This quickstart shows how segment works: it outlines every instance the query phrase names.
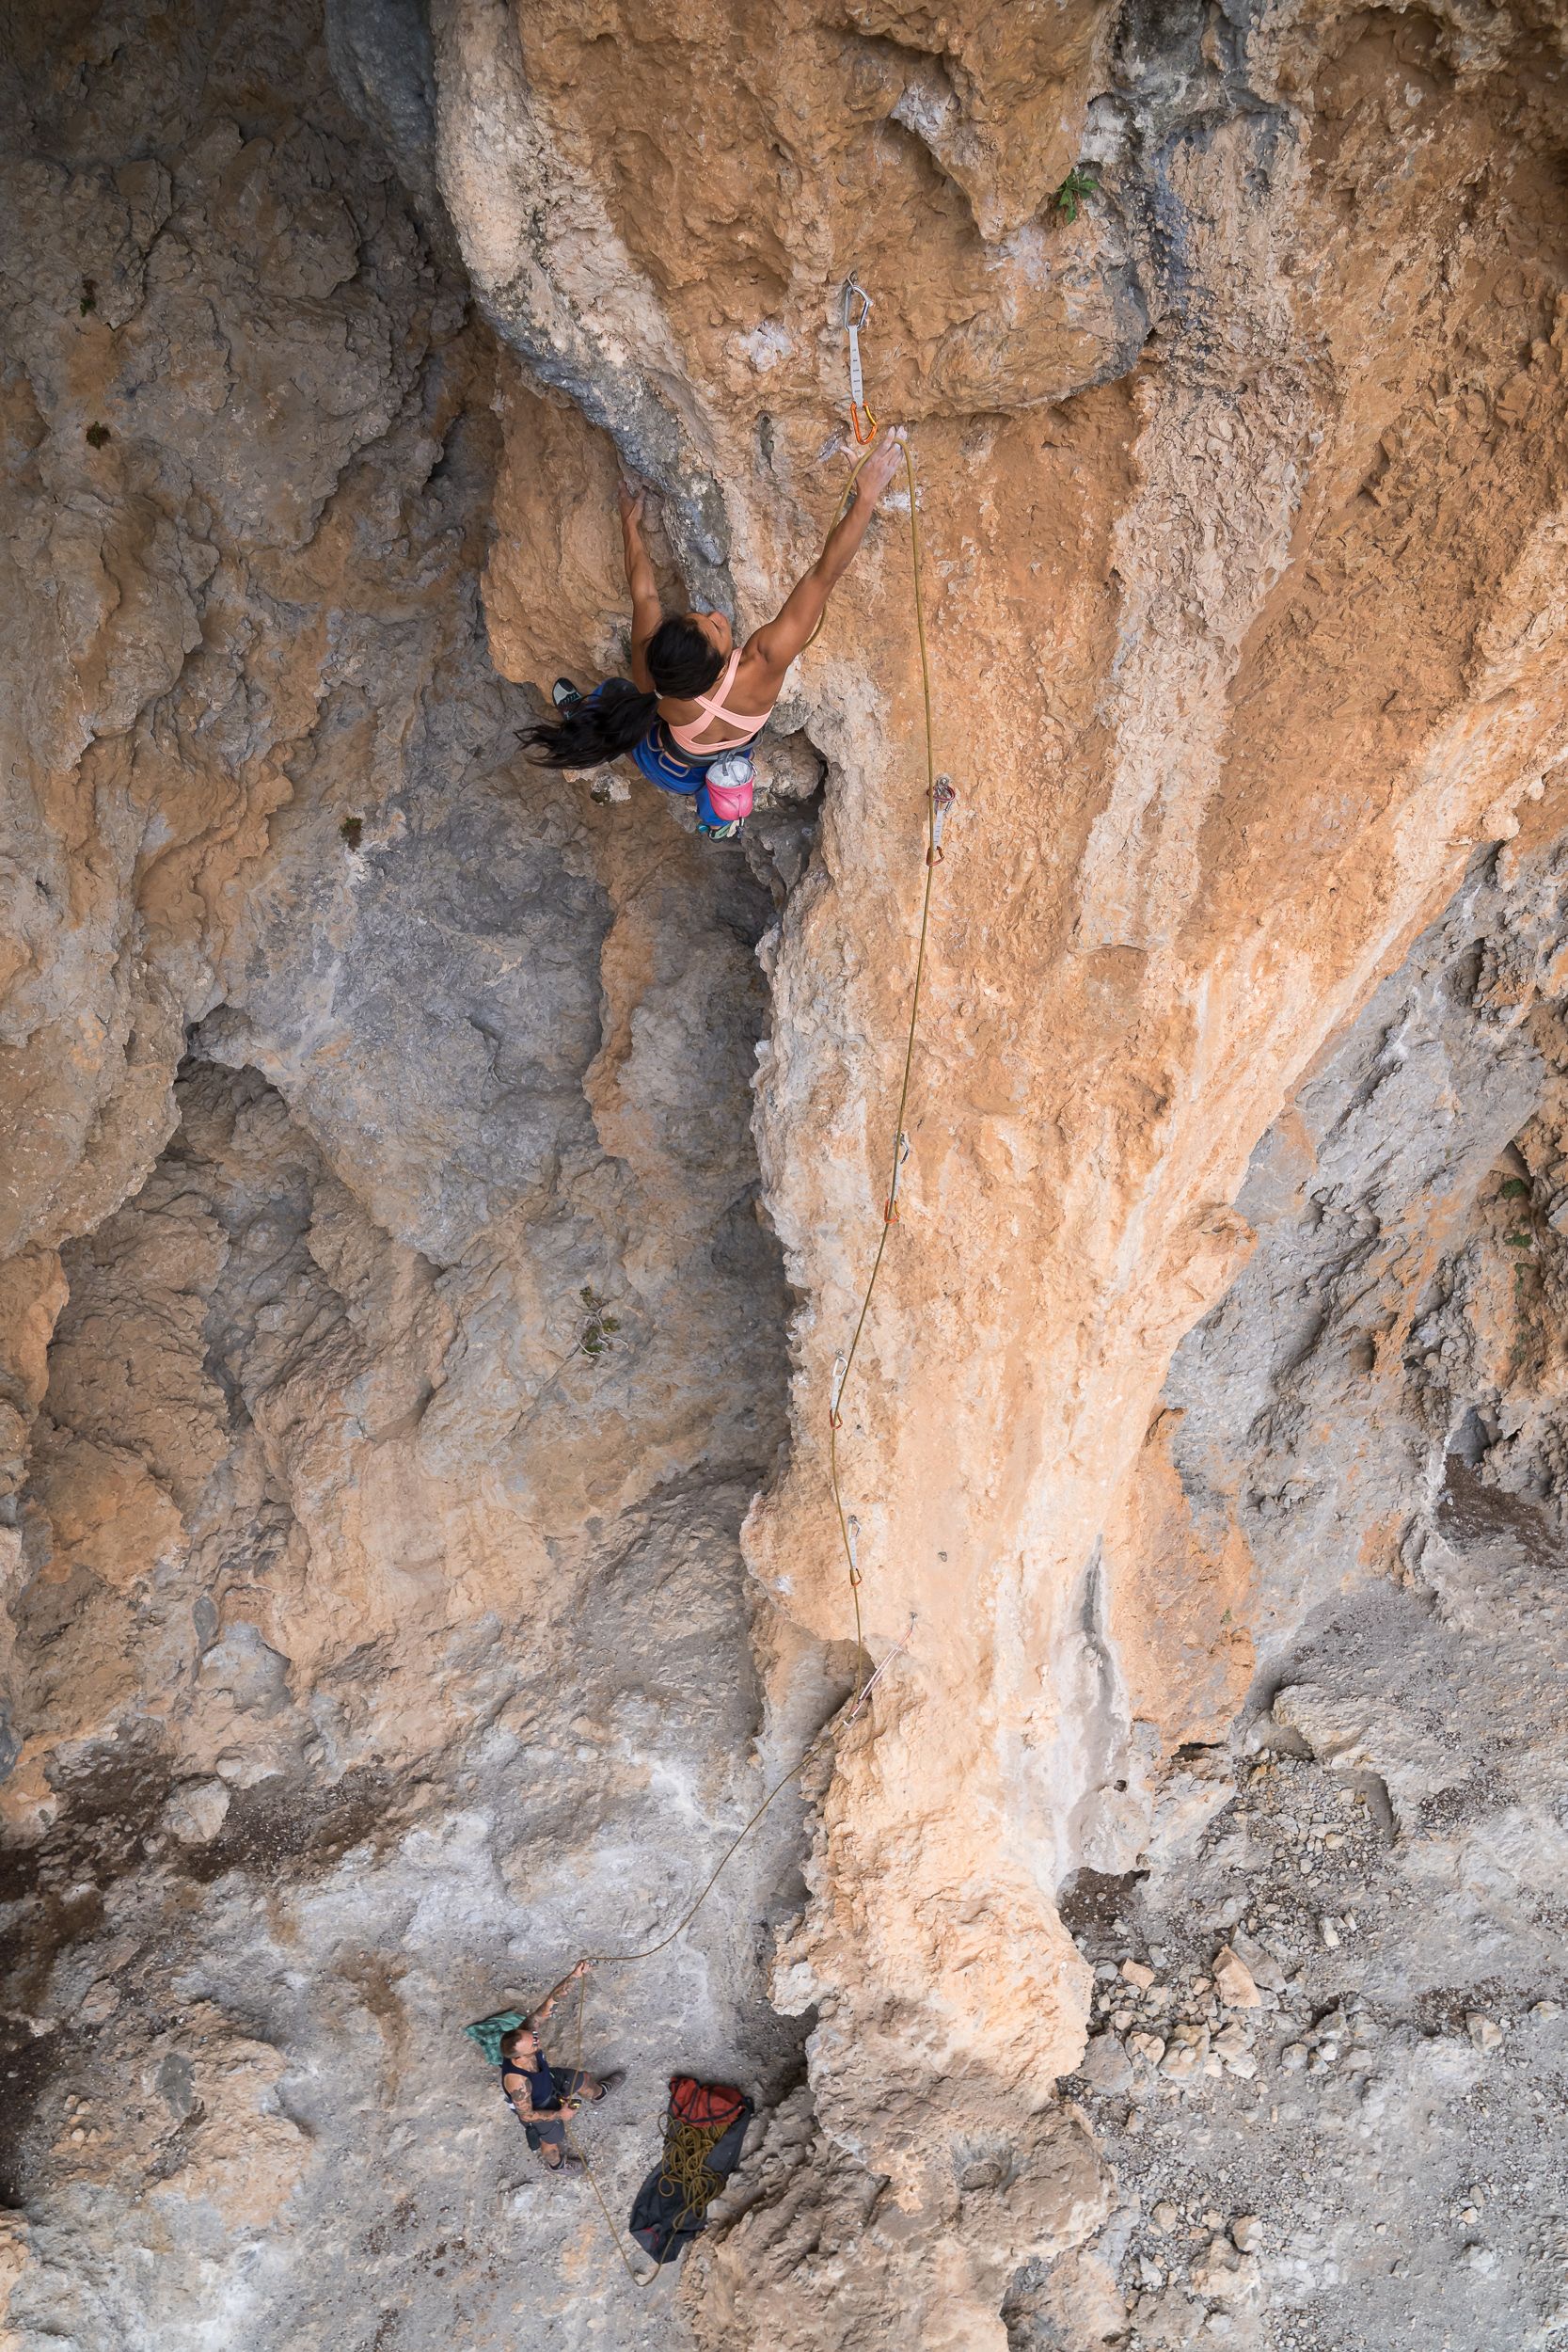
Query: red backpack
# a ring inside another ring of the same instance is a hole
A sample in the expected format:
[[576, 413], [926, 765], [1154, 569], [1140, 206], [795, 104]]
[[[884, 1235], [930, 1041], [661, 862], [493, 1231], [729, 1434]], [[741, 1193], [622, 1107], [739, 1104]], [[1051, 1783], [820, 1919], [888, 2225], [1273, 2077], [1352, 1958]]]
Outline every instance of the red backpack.
[[675, 2123], [707, 2127], [718, 2125], [727, 2127], [739, 2118], [747, 2105], [742, 2093], [731, 2085], [704, 2084], [686, 2074], [670, 2078], [669, 2114]]

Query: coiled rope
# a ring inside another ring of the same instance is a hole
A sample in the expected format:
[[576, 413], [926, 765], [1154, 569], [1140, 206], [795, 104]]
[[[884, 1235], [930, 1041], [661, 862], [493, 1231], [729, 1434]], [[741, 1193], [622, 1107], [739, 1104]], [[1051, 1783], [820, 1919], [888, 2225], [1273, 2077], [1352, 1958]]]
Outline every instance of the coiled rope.
[[[726, 2182], [708, 2169], [707, 2157], [729, 2126], [725, 2124], [700, 2125], [679, 2122], [668, 2111], [663, 2123], [664, 2150], [657, 2181], [660, 2191], [669, 2198], [680, 2193], [685, 2201], [671, 2229], [676, 2234], [694, 2214], [705, 2213], [707, 2205], [722, 2189]], [[639, 2277], [622, 2241], [622, 2234], [609, 2210], [594, 2170], [573, 2137], [569, 2122], [562, 2118], [562, 2131], [571, 2152], [586, 2176], [630, 2283], [641, 2291], [652, 2285], [659, 2276], [672, 2274], [675, 2265], [659, 2261], [652, 2272]]]

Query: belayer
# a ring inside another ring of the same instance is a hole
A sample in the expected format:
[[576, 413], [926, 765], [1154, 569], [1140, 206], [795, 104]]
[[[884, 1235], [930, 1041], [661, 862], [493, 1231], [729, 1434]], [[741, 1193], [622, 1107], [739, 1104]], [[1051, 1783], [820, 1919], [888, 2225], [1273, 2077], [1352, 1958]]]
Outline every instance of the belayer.
[[584, 2099], [596, 2104], [617, 2079], [553, 2066], [543, 2051], [540, 2032], [567, 1987], [588, 1971], [590, 1962], [580, 1962], [529, 2014], [504, 2010], [466, 2027], [465, 2031], [500, 2070], [502, 2093], [524, 2126], [529, 2146], [547, 2168], [557, 2171], [571, 2169], [578, 2162], [569, 2150], [565, 2127]]
[[567, 770], [589, 769], [628, 753], [641, 771], [663, 790], [696, 799], [699, 829], [710, 837], [733, 837], [751, 806], [751, 762], [743, 756], [766, 723], [783, 689], [787, 669], [807, 644], [824, 614], [828, 597], [858, 549], [879, 499], [902, 461], [905, 433], [902, 427], [885, 430], [858, 479], [853, 498], [829, 533], [820, 557], [792, 590], [777, 615], [736, 648], [729, 621], [721, 612], [695, 609], [665, 616], [641, 530], [644, 493], [623, 485], [620, 498], [627, 583], [632, 601], [631, 679], [613, 677], [585, 695], [568, 679], [558, 680], [552, 691], [560, 717], [522, 730], [522, 739], [536, 763]]

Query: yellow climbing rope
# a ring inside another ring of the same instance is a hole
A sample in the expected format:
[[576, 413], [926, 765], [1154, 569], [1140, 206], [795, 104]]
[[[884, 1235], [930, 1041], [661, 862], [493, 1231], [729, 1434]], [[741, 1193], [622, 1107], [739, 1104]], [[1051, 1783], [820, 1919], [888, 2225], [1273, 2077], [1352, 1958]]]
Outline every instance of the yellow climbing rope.
[[686, 2201], [673, 2227], [678, 2231], [691, 2214], [704, 2210], [723, 2188], [723, 2178], [709, 2169], [707, 2157], [733, 2124], [728, 2121], [704, 2124], [678, 2122], [667, 2113], [664, 2125], [665, 2149], [657, 2185], [664, 2196], [683, 2195]]
[[[585, 1956], [592, 1966], [638, 1964], [659, 1954], [676, 1941], [703, 1907], [722, 1871], [785, 1787], [798, 1778], [816, 1751], [831, 1737], [834, 1723], [831, 1719], [813, 1737], [790, 1769], [776, 1781], [727, 1847], [695, 1898], [670, 1931], [655, 1944], [636, 1951]], [[652, 2284], [664, 2265], [640, 2279], [623, 2244], [621, 2233], [609, 2211], [592, 2167], [573, 2137], [569, 2123], [562, 2122], [567, 2144], [584, 2171], [630, 2281], [641, 2289]], [[576, 2072], [582, 2073], [586, 1989], [585, 1978], [578, 1977]], [[857, 1692], [855, 1713], [865, 1692]]]
[[941, 823], [953, 796], [944, 779], [940, 786], [935, 770], [930, 667], [924, 610], [915, 476], [907, 442], [902, 452], [909, 500], [913, 600], [922, 683], [927, 841], [917, 948], [897, 1108], [894, 1123], [888, 1191], [884, 1201], [882, 1227], [847, 1353], [838, 1360], [830, 1392], [829, 1418], [830, 1483], [847, 1573], [854, 1617], [858, 1674], [863, 1677], [864, 1646], [860, 1595], [862, 1580], [856, 1543], [857, 1526], [844, 1505], [837, 1451], [843, 1405], [879, 1280], [892, 1227], [898, 1219], [897, 1198], [901, 1170], [909, 1149], [905, 1123], [918, 1028], [935, 870], [942, 858]]
[[[665, 2196], [684, 2195], [685, 2201], [672, 2228], [677, 2233], [694, 2213], [702, 2213], [725, 2185], [723, 2178], [708, 2169], [707, 2157], [730, 2126], [727, 2122], [705, 2125], [678, 2122], [668, 2112], [664, 2121], [664, 2149], [657, 2185]], [[569, 2122], [562, 2119], [562, 2129], [570, 2149], [587, 2177], [629, 2280], [639, 2290], [651, 2286], [659, 2276], [673, 2274], [674, 2264], [658, 2263], [651, 2273], [639, 2277], [623, 2245], [621, 2233], [609, 2210], [588, 2160], [573, 2138]]]
[[[918, 1030], [936, 866], [942, 862], [942, 834], [945, 814], [955, 796], [947, 780], [936, 774], [930, 668], [923, 595], [915, 472], [907, 442], [901, 451], [909, 501], [913, 602], [922, 687], [927, 820], [927, 845], [918, 938], [882, 1226], [847, 1352], [837, 1360], [831, 1390], [829, 1416], [830, 1484], [848, 1575], [855, 1629], [856, 1682], [846, 1725], [859, 1714], [884, 1669], [905, 1645], [901, 1641], [867, 1677], [860, 1594], [862, 1580], [855, 1539], [857, 1523], [843, 1502], [838, 1449], [843, 1405], [881, 1270], [890, 1232], [898, 1220], [897, 1193], [909, 1145], [905, 1125]], [[836, 1718], [820, 1727], [787, 1772], [774, 1784], [726, 1849], [691, 1902], [664, 1937], [639, 1951], [587, 1956], [592, 1965], [633, 1965], [656, 1957], [675, 1942], [700, 1912], [726, 1867], [784, 1789], [799, 1777], [814, 1754], [833, 1733]], [[706, 2167], [706, 2155], [720, 2133], [713, 2130], [705, 2141], [702, 2127], [680, 2126], [672, 2137], [667, 2118], [664, 2173], [689, 2197], [688, 2213], [707, 2203], [721, 2185]], [[563, 2118], [563, 2133], [593, 2190], [628, 2279], [639, 2288], [653, 2284], [665, 2265], [639, 2278], [592, 2169]], [[586, 1987], [579, 1976], [577, 2024], [577, 2070], [582, 2072]], [[841, 515], [872, 452], [867, 447], [851, 472], [840, 506]], [[858, 417], [865, 412], [856, 367], [852, 383], [852, 404]]]

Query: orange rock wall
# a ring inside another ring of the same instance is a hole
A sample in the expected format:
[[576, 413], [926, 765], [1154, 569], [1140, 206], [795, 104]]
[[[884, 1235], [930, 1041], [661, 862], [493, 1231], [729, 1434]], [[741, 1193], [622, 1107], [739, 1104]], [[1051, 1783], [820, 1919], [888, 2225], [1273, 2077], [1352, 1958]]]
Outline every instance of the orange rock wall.
[[[1145, 15], [1054, 31], [1048, 109], [1066, 141], [1037, 148], [1009, 94], [1039, 72], [1029, 12], [888, 26], [726, 10], [722, 22], [451, 8], [441, 40], [445, 183], [475, 280], [506, 339], [550, 381], [592, 375], [581, 452], [600, 431], [665, 494], [665, 522], [695, 592], [764, 616], [830, 519], [844, 477], [838, 286], [853, 265], [878, 300], [866, 342], [871, 400], [915, 426], [938, 762], [957, 781], [910, 1114], [903, 1215], [857, 1368], [842, 1445], [847, 1498], [860, 1519], [872, 1656], [913, 1635], [865, 1733], [842, 1751], [781, 1998], [819, 2003], [812, 2086], [830, 2135], [892, 2181], [911, 2210], [932, 2196], [943, 2147], [977, 2113], [1027, 2112], [1082, 2047], [1085, 1979], [1055, 1919], [1055, 1885], [1084, 1859], [1085, 1804], [1117, 1779], [1096, 1712], [1145, 1719], [1156, 1749], [1215, 1736], [1245, 1689], [1248, 1574], [1240, 1538], [1184, 1526], [1161, 1462], [1157, 1397], [1173, 1347], [1244, 1263], [1250, 1235], [1232, 1203], [1253, 1147], [1323, 1045], [1452, 894], [1477, 842], [1508, 837], [1525, 794], [1567, 749], [1560, 421], [1568, 355], [1562, 211], [1552, 191], [1563, 95], [1560, 27], [1537, 12], [1275, 10], [1242, 27]], [[823, 1639], [852, 1628], [826, 1470], [827, 1400], [879, 1230], [923, 868], [919, 685], [906, 529], [894, 499], [802, 665], [789, 710], [831, 762], [818, 863], [789, 901], [756, 1117], [770, 1213], [800, 1295], [790, 1447], [748, 1546], [774, 1605]], [[534, 650], [515, 617], [526, 538], [548, 495], [515, 435], [489, 599], [502, 667], [524, 676]], [[1073, 156], [1088, 156], [1103, 183], [1069, 229], [1045, 200]], [[1099, 1804], [1101, 1858], [1140, 1844]], [[574, 657], [599, 658], [603, 611], [584, 611]], [[521, 249], [526, 188], [550, 190]], [[606, 480], [608, 465], [579, 453], [572, 478]]]

